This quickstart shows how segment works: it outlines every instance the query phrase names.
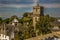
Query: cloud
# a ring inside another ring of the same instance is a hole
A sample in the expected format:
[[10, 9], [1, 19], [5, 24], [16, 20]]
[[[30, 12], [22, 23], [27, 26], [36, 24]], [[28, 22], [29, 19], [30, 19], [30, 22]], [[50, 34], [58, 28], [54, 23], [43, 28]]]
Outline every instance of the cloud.
[[[33, 2], [33, 4], [0, 4], [0, 7], [11, 7], [20, 8], [27, 7], [31, 7], [35, 5], [36, 5], [39, 0], [32, 0], [34, 1], [30, 0], [32, 1], [28, 0], [29, 1], [25, 0], [28, 2]], [[14, 0], [17, 2], [18, 1], [22, 1], [20, 0]], [[5, 1], [10, 1], [8, 0], [7, 0]]]
[[32, 4], [36, 5], [37, 4], [39, 0], [33, 0], [34, 3]]
[[33, 5], [29, 5], [27, 4], [28, 5], [22, 4], [18, 4], [20, 5], [14, 4], [0, 4], [0, 7], [11, 7], [20, 8], [27, 7], [31, 7]]
[[[33, 3], [31, 4], [23, 4], [25, 3], [21, 4], [0, 4], [0, 7], [9, 7], [20, 8], [28, 7], [32, 7], [36, 5], [38, 2], [39, 1], [41, 0], [33, 0]], [[60, 8], [60, 3], [56, 3], [50, 4], [52, 3], [48, 4], [47, 3], [41, 4], [40, 2], [40, 5], [46, 8]], [[20, 1], [21, 3], [21, 0], [14, 0], [16, 1]], [[32, 3], [32, 0], [28, 0], [31, 1]], [[5, 0], [8, 1], [10, 0]], [[11, 0], [11, 1], [12, 1], [13, 0]]]
[[60, 4], [53, 3], [55, 4], [39, 4], [42, 6], [46, 8], [60, 8]]
[[[0, 7], [9, 7], [20, 8], [28, 7], [32, 7], [36, 5], [32, 4], [17, 4], [19, 5], [15, 4], [0, 4]], [[46, 8], [60, 8], [60, 4], [54, 4], [56, 3], [52, 4], [39, 4], [42, 6]]]

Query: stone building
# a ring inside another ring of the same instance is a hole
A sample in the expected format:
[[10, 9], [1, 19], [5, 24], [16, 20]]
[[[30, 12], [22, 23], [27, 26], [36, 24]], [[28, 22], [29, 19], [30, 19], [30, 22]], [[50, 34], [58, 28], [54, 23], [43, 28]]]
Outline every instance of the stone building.
[[33, 14], [32, 12], [33, 16], [33, 19], [32, 17], [33, 21], [33, 25], [35, 31], [36, 23], [40, 17], [41, 16], [45, 15], [43, 13], [44, 8], [38, 4], [37, 5], [33, 7]]
[[0, 40], [9, 40], [9, 36], [2, 34], [0, 34]]
[[0, 27], [0, 34], [4, 35], [3, 36], [3, 39], [5, 35], [5, 37], [8, 36], [9, 38], [9, 40], [15, 39], [14, 38], [14, 26], [10, 24], [7, 24], [3, 23]]
[[[17, 28], [18, 22], [18, 20], [17, 19], [13, 19], [12, 22], [12, 24], [10, 24], [2, 23], [0, 26], [0, 34], [2, 34], [4, 36], [4, 35], [9, 37], [9, 40], [14, 40], [16, 32], [18, 31], [18, 26]], [[3, 37], [3, 38], [4, 38], [5, 37]], [[6, 39], [7, 39], [7, 38], [6, 37]]]

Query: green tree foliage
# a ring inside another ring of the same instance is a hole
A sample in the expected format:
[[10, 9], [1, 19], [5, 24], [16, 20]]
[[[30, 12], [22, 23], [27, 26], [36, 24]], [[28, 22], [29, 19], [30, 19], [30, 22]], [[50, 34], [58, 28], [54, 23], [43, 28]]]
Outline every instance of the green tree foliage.
[[15, 15], [14, 15], [9, 18], [9, 22], [13, 22], [11, 21], [15, 18], [19, 20], [17, 16]]
[[29, 17], [25, 17], [23, 18], [23, 22], [26, 22], [24, 23], [29, 22], [30, 23], [32, 19]]
[[37, 23], [36, 28], [39, 29], [39, 33], [42, 34], [50, 33], [51, 32], [50, 27], [51, 27], [50, 22], [50, 17], [48, 16], [41, 16], [38, 22]]
[[16, 18], [17, 19], [19, 18], [15, 15], [11, 16], [12, 19]]
[[17, 33], [19, 34], [17, 35], [19, 40], [24, 40], [24, 36], [22, 32], [21, 31]]
[[23, 24], [23, 19], [19, 19], [19, 23]]
[[30, 27], [26, 28], [26, 30], [21, 30], [23, 31], [20, 30], [18, 34], [19, 40], [23, 40], [26, 39], [33, 37], [35, 37], [36, 36], [34, 30], [34, 28], [33, 27]]
[[36, 35], [34, 29], [34, 27], [32, 26], [30, 27], [29, 28], [29, 36], [31, 37], [35, 37]]
[[12, 23], [13, 19], [15, 18], [19, 20], [17, 16], [15, 15], [14, 15], [9, 18], [4, 19], [3, 22], [8, 23], [6, 24], [11, 23]]
[[26, 22], [31, 23], [32, 19], [28, 16], [29, 14], [29, 12], [25, 12], [23, 15], [23, 16], [20, 20], [19, 18], [19, 22], [23, 24], [24, 23], [28, 23]]
[[0, 24], [1, 24], [3, 20], [2, 19], [0, 16]]
[[23, 15], [23, 17], [27, 17], [29, 13], [27, 12], [26, 11]]
[[2, 21], [8, 24], [9, 22], [9, 18], [5, 18], [7, 19], [4, 20]]
[[48, 18], [49, 22], [52, 22], [56, 20], [56, 18], [52, 17], [50, 17], [47, 13], [46, 17]]
[[50, 18], [50, 22], [54, 22], [56, 19], [57, 18], [51, 17]]

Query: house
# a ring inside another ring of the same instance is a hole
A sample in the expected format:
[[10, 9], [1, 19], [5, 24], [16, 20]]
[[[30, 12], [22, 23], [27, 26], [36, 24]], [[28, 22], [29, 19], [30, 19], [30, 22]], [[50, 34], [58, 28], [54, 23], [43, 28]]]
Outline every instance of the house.
[[[15, 31], [17, 31], [16, 26], [12, 25], [13, 24], [8, 24], [2, 23], [2, 25], [0, 27], [0, 33], [2, 34], [0, 34], [3, 39], [5, 39], [3, 38], [10, 40], [14, 40], [15, 36]], [[8, 39], [8, 38], [9, 38], [10, 39]]]
[[0, 40], [9, 40], [9, 36], [2, 34], [0, 34]]
[[15, 17], [12, 22], [12, 25], [17, 26], [18, 22], [19, 22]]

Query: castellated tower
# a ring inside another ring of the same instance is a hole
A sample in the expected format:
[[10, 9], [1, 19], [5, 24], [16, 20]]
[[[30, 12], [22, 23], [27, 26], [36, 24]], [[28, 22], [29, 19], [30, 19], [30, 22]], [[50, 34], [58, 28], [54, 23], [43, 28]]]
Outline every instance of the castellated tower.
[[33, 7], [33, 26], [35, 31], [36, 27], [36, 22], [38, 21], [39, 17], [44, 15], [43, 12], [43, 7], [38, 4], [37, 5]]

